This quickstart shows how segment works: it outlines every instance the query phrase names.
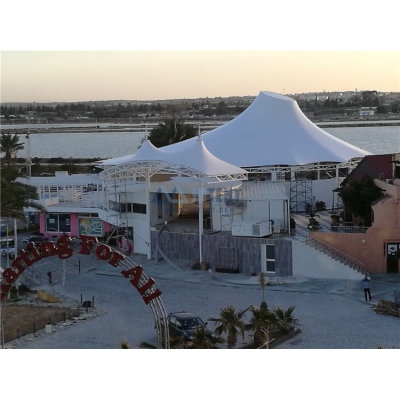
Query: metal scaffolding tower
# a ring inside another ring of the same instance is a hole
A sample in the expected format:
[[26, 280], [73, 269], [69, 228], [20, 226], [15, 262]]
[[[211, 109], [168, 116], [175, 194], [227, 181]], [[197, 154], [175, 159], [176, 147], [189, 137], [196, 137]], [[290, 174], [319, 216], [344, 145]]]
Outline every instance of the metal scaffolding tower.
[[313, 205], [312, 184], [312, 180], [297, 180], [291, 181], [290, 192], [290, 212], [305, 212], [307, 209], [307, 204]]

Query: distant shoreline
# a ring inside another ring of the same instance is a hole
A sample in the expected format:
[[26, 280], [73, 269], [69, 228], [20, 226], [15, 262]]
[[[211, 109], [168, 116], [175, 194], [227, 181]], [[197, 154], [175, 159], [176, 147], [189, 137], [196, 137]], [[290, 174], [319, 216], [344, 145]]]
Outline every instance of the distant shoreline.
[[357, 123], [343, 122], [331, 123], [327, 122], [327, 123], [321, 122], [317, 123], [315, 122], [313, 123], [321, 128], [326, 127], [326, 128], [347, 127], [372, 127], [379, 126], [377, 127], [390, 126], [400, 126], [400, 121], [386, 122], [372, 121], [371, 122]]
[[[115, 132], [119, 132], [123, 131], [135, 133], [144, 133], [144, 124], [135, 124], [120, 126], [115, 126], [116, 123], [110, 121], [110, 126], [106, 127], [100, 127], [100, 125], [85, 126], [85, 124], [78, 126], [65, 126], [65, 123], [56, 124], [52, 124], [48, 127], [36, 127], [31, 125], [23, 128], [8, 128], [1, 127], [1, 133], [26, 134], [29, 128], [30, 134], [48, 134], [61, 132], [76, 133], [82, 133], [89, 132], [94, 133]], [[375, 127], [396, 126], [400, 126], [400, 120], [390, 121], [375, 120], [358, 122], [359, 121], [311, 121], [317, 126], [321, 128], [363, 127]], [[211, 121], [197, 121], [195, 120], [190, 122], [194, 125], [200, 124], [201, 128], [208, 130], [215, 129], [224, 124], [225, 123], [215, 123]], [[147, 128], [151, 130], [153, 126], [157, 126], [159, 122], [153, 121], [146, 124]], [[58, 127], [57, 125], [63, 125]]]

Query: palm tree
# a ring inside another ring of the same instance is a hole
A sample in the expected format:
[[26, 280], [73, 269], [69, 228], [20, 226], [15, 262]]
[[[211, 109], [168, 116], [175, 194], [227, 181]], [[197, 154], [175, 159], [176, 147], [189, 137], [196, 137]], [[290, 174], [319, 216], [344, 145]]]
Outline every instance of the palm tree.
[[13, 156], [18, 150], [22, 150], [24, 148], [24, 144], [19, 142], [20, 137], [16, 134], [7, 134], [3, 133], [0, 138], [0, 142], [1, 152], [5, 154], [4, 158], [7, 162], [8, 166], [12, 160]]
[[121, 339], [120, 344], [120, 348], [123, 349], [131, 349], [131, 347], [127, 340], [125, 339]]
[[207, 331], [206, 327], [202, 326], [198, 326], [194, 331], [192, 340], [187, 348], [194, 349], [216, 349], [218, 344], [221, 344], [225, 342], [223, 338], [212, 335], [211, 337], [207, 337]]
[[161, 147], [189, 139], [196, 136], [197, 132], [196, 127], [190, 124], [185, 124], [175, 117], [165, 120], [152, 130], [149, 136], [149, 139], [152, 144], [157, 147]]
[[265, 275], [264, 272], [260, 272], [258, 276], [259, 280], [259, 283], [262, 290], [262, 300], [261, 307], [262, 307], [267, 310], [268, 310], [268, 307], [266, 302], [265, 301], [265, 287], [268, 282], [269, 281], [265, 279]]
[[157, 347], [153, 345], [148, 343], [149, 342], [140, 342], [139, 344], [139, 348], [148, 349], [157, 349]]
[[298, 320], [294, 318], [292, 314], [294, 310], [294, 306], [289, 307], [286, 311], [277, 305], [273, 311], [274, 319], [275, 319], [274, 323], [277, 330], [280, 334], [287, 334], [293, 331], [296, 325]]
[[[170, 349], [180, 349], [187, 348], [187, 346], [185, 342], [183, 337], [170, 337]], [[140, 342], [139, 344], [139, 348], [148, 349], [157, 349], [158, 347], [147, 342]]]
[[23, 221], [26, 221], [24, 214], [24, 208], [33, 208], [42, 212], [46, 212], [45, 207], [35, 201], [39, 199], [36, 188], [35, 187], [18, 181], [18, 178], [24, 177], [24, 175], [20, 173], [18, 168], [13, 166], [8, 166], [1, 169], [1, 191], [0, 195], [1, 199], [1, 210], [2, 216], [19, 219]]
[[237, 339], [240, 333], [244, 341], [245, 323], [243, 322], [243, 318], [248, 309], [248, 308], [242, 310], [236, 311], [233, 306], [228, 306], [220, 309], [220, 318], [209, 318], [208, 320], [213, 322], [217, 325], [214, 332], [217, 336], [221, 336], [223, 333], [227, 334], [227, 347], [231, 349], [235, 348], [237, 343]]
[[273, 328], [275, 320], [274, 314], [263, 307], [255, 307], [251, 305], [249, 308], [252, 314], [250, 321], [245, 327], [245, 330], [254, 332], [253, 335], [253, 341], [250, 345], [250, 347], [260, 348], [265, 343], [269, 341], [269, 334]]

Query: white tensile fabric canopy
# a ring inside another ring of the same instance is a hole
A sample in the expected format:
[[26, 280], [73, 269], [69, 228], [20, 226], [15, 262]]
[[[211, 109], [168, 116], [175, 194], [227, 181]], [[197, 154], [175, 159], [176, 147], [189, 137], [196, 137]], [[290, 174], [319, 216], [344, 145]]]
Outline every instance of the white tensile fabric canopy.
[[[170, 173], [174, 172], [198, 178], [214, 177], [223, 181], [237, 179], [246, 179], [247, 171], [219, 159], [209, 152], [205, 146], [201, 138], [196, 137], [183, 149], [170, 147], [168, 150], [165, 148], [159, 149], [154, 146], [147, 140], [144, 141], [141, 147], [136, 154], [105, 160], [99, 163], [104, 169], [100, 176], [107, 177], [125, 170], [126, 171], [151, 170], [151, 174], [166, 172]], [[208, 183], [208, 180], [203, 181]]]
[[[296, 101], [286, 96], [270, 92], [261, 92], [250, 106], [240, 115], [224, 125], [206, 133], [201, 136], [208, 150], [214, 155], [222, 160], [243, 168], [261, 166], [286, 165], [296, 166], [320, 162], [346, 162], [353, 158], [363, 157], [370, 153], [336, 138], [318, 127], [307, 118], [300, 109]], [[162, 148], [166, 150], [179, 149], [184, 150], [194, 138]]]
[[[219, 159], [210, 153], [206, 148], [200, 137], [196, 137], [184, 149], [172, 148], [167, 151], [163, 149], [158, 149], [151, 144], [148, 140], [144, 141], [141, 147], [136, 154], [107, 160], [99, 164], [105, 168], [100, 175], [104, 179], [120, 178], [128, 178], [135, 174], [143, 173], [146, 178], [146, 209], [150, 210], [150, 175], [157, 173], [174, 173], [194, 178], [198, 180], [199, 212], [199, 255], [200, 263], [202, 259], [203, 208], [204, 190], [204, 185], [222, 182], [230, 182], [232, 186], [238, 184], [240, 180], [247, 180], [247, 171]], [[148, 255], [149, 260], [151, 257], [151, 238], [150, 211], [146, 213]]]

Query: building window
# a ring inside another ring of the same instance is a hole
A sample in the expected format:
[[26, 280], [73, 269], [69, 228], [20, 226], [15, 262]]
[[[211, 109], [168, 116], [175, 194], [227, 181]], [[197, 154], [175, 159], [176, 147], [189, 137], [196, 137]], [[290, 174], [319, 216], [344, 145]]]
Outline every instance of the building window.
[[70, 214], [47, 214], [46, 217], [46, 232], [71, 232], [70, 225]]
[[272, 245], [267, 244], [266, 247], [266, 272], [269, 273], [275, 273], [275, 245], [272, 244]]
[[144, 204], [132, 203], [118, 203], [110, 200], [109, 205], [109, 210], [115, 211], [119, 213], [135, 213], [146, 214], [146, 205]]
[[133, 213], [146, 214], [146, 205], [144, 204], [132, 203], [132, 211]]
[[163, 208], [162, 193], [157, 193], [157, 202], [158, 214], [158, 218], [162, 218], [163, 216]]
[[123, 213], [128, 213], [132, 212], [132, 204], [130, 203], [120, 203], [120, 212]]

